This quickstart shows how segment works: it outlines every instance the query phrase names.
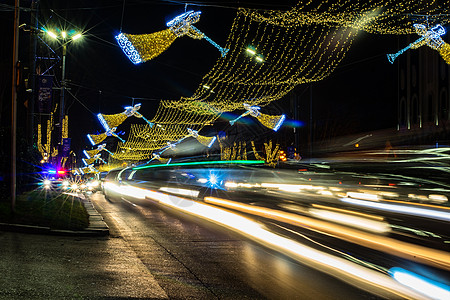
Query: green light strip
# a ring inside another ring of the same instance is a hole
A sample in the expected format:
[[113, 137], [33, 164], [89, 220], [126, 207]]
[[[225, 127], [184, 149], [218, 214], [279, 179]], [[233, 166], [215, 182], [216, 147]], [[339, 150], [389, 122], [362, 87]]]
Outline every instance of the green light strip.
[[137, 170], [151, 168], [163, 167], [180, 166], [204, 165], [219, 164], [264, 164], [264, 160], [234, 160], [230, 161], [212, 161], [192, 162], [181, 163], [165, 164], [158, 164], [139, 167], [132, 168], [134, 169], [132, 170]]

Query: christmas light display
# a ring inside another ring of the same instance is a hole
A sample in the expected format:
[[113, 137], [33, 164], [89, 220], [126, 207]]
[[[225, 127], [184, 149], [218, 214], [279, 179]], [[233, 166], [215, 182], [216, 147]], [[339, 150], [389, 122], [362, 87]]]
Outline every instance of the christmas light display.
[[140, 34], [134, 35], [125, 33], [121, 33], [115, 37], [120, 47], [128, 58], [135, 64], [138, 64], [150, 60], [159, 55], [163, 52], [174, 42], [176, 38], [186, 35], [195, 39], [205, 39], [214, 46], [221, 52], [223, 58], [229, 50], [221, 47], [198, 29], [191, 24], [193, 24], [199, 21], [201, 12], [188, 11], [166, 23], [168, 29], [149, 34]]
[[416, 49], [424, 45], [426, 45], [435, 50], [440, 50], [445, 43], [441, 37], [443, 35], [446, 33], [445, 29], [439, 24], [435, 26], [428, 30], [426, 26], [422, 24], [413, 24], [417, 34], [422, 36], [414, 42], [410, 44], [406, 47], [394, 54], [387, 54], [388, 59], [391, 64], [393, 64], [395, 59], [400, 55], [409, 49]]
[[103, 163], [107, 163], [101, 158], [101, 154], [97, 154], [92, 157], [87, 159], [83, 158], [82, 159], [82, 160], [86, 167], [87, 166], [92, 164], [98, 160], [99, 160]]
[[125, 140], [118, 136], [115, 132], [118, 129], [115, 127], [113, 128], [112, 128], [103, 133], [95, 135], [91, 134], [89, 134], [87, 135], [88, 139], [94, 147], [95, 146], [107, 138], [105, 137], [113, 136], [117, 138], [123, 143], [125, 143]]
[[141, 108], [141, 104], [139, 103], [132, 106], [128, 106], [124, 108], [126, 109], [124, 113], [127, 117], [134, 116], [138, 118], [142, 118], [150, 127], [153, 127], [154, 123], [151, 122], [147, 119], [141, 114], [137, 111]]
[[161, 158], [160, 154], [156, 153], [153, 153], [152, 155], [152, 159], [150, 159], [147, 163], [147, 164], [155, 160], [157, 160], [162, 163], [165, 164], [170, 164], [171, 160], [171, 158]]
[[152, 127], [155, 124], [151, 122], [141, 114], [137, 111], [141, 108], [141, 104], [139, 103], [140, 104], [136, 104], [133, 106], [129, 106], [125, 107], [125, 111], [121, 113], [109, 115], [107, 115], [99, 113], [97, 116], [100, 122], [105, 129], [107, 131], [122, 124], [128, 117], [134, 116], [138, 118], [141, 118]]
[[79, 168], [80, 173], [83, 174], [99, 173], [99, 172], [92, 164], [87, 166], [86, 166], [82, 168]]
[[177, 144], [175, 143], [167, 142], [167, 145], [161, 149], [162, 150], [158, 153], [161, 154], [170, 149], [173, 150], [175, 150]]
[[199, 142], [205, 146], [209, 148], [213, 145], [217, 138], [216, 136], [210, 137], [199, 135], [198, 131], [194, 130], [190, 128], [187, 128], [188, 134], [188, 135], [184, 137], [177, 142], [177, 144], [189, 137], [193, 137]]
[[83, 150], [84, 155], [85, 153], [86, 158], [90, 159], [91, 158], [98, 154], [99, 152], [104, 151], [108, 152], [112, 157], [113, 155], [113, 153], [107, 149], [106, 148], [106, 143], [99, 145], [98, 144], [97, 149], [89, 150]]
[[275, 131], [277, 131], [281, 126], [285, 119], [285, 115], [275, 116], [270, 116], [259, 112], [260, 108], [261, 107], [255, 106], [250, 106], [250, 105], [246, 103], [242, 104], [247, 111], [234, 120], [229, 121], [229, 122], [232, 126], [236, 121], [245, 116], [250, 115], [256, 118], [265, 126]]
[[446, 62], [448, 64], [450, 64], [450, 45], [444, 42], [444, 43], [438, 50], [441, 56]]
[[201, 12], [188, 11], [176, 17], [170, 21], [166, 24], [178, 38], [179, 37], [186, 35], [192, 38], [196, 39], [200, 39], [204, 38], [221, 52], [222, 58], [226, 55], [229, 50], [220, 46], [191, 24], [197, 23], [199, 20]]
[[[150, 159], [153, 152], [163, 148], [168, 141], [177, 141], [186, 136], [187, 127], [201, 132], [202, 128], [212, 125], [223, 113], [241, 110], [244, 102], [249, 105], [263, 108], [272, 102], [282, 98], [297, 85], [319, 81], [330, 75], [345, 57], [353, 42], [360, 31], [376, 34], [399, 34], [403, 35], [415, 33], [413, 14], [426, 14], [433, 17], [433, 24], [440, 24], [445, 28], [450, 22], [450, 1], [406, 0], [344, 0], [336, 1], [327, 0], [323, 1], [302, 1], [291, 9], [283, 11], [269, 10], [238, 9], [224, 48], [229, 49], [225, 57], [220, 57], [202, 79], [194, 93], [189, 97], [162, 100], [151, 122], [163, 126], [164, 130], [157, 126], [139, 125], [132, 124], [126, 143], [119, 145], [114, 153], [118, 160], [137, 161], [145, 161]], [[270, 116], [264, 117], [261, 112], [259, 121], [269, 128], [276, 129], [281, 122], [282, 116]], [[149, 42], [138, 35], [132, 42], [136, 49]], [[443, 58], [450, 56], [448, 44], [443, 43], [438, 50]], [[176, 39], [175, 33], [168, 29], [173, 38], [168, 39], [167, 43]], [[195, 30], [188, 30], [189, 34], [196, 36]], [[255, 59], [259, 55], [263, 61]]]

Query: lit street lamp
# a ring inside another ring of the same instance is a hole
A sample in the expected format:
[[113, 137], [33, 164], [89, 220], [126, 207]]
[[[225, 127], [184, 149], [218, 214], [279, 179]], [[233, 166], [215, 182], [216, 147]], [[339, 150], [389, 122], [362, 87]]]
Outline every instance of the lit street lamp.
[[60, 105], [60, 110], [59, 119], [61, 130], [61, 145], [62, 143], [64, 129], [63, 122], [65, 114], [65, 95], [66, 83], [65, 74], [66, 62], [67, 46], [71, 41], [76, 41], [82, 37], [82, 34], [78, 32], [72, 31], [66, 32], [68, 31], [59, 31], [59, 35], [54, 31], [47, 29], [43, 30], [46, 32], [48, 36], [57, 41], [61, 44], [62, 48], [62, 71], [61, 82]]

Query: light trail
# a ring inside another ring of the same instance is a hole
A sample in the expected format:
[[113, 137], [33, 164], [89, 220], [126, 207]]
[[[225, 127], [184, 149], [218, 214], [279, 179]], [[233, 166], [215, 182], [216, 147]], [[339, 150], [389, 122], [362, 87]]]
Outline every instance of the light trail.
[[391, 238], [370, 233], [337, 224], [333, 224], [329, 222], [318, 220], [308, 217], [272, 209], [245, 204], [234, 201], [212, 197], [205, 197], [205, 202], [217, 205], [268, 218], [318, 231], [327, 233], [347, 241], [370, 248], [411, 260], [444, 269], [450, 270], [450, 253], [400, 241]]

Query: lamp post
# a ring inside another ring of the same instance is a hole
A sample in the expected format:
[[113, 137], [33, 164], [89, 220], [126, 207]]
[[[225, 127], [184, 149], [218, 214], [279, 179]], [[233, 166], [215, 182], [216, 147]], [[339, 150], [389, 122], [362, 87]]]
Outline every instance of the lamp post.
[[60, 138], [61, 138], [60, 142], [62, 146], [64, 128], [63, 124], [65, 115], [65, 100], [66, 80], [65, 76], [66, 68], [66, 63], [67, 45], [73, 41], [75, 41], [82, 37], [82, 33], [69, 33], [66, 31], [59, 31], [60, 35], [56, 34], [53, 30], [46, 30], [45, 31], [52, 39], [56, 40], [61, 43], [62, 49], [62, 68], [61, 83], [60, 102], [59, 119], [59, 123], [61, 128], [60, 133]]
[[17, 175], [16, 156], [17, 146], [16, 148], [17, 130], [17, 98], [18, 76], [18, 69], [19, 63], [18, 59], [19, 49], [19, 23], [20, 9], [19, 0], [15, 0], [14, 28], [13, 51], [13, 56], [12, 63], [13, 61], [12, 72], [12, 99], [11, 122], [11, 210], [13, 214], [15, 211]]

